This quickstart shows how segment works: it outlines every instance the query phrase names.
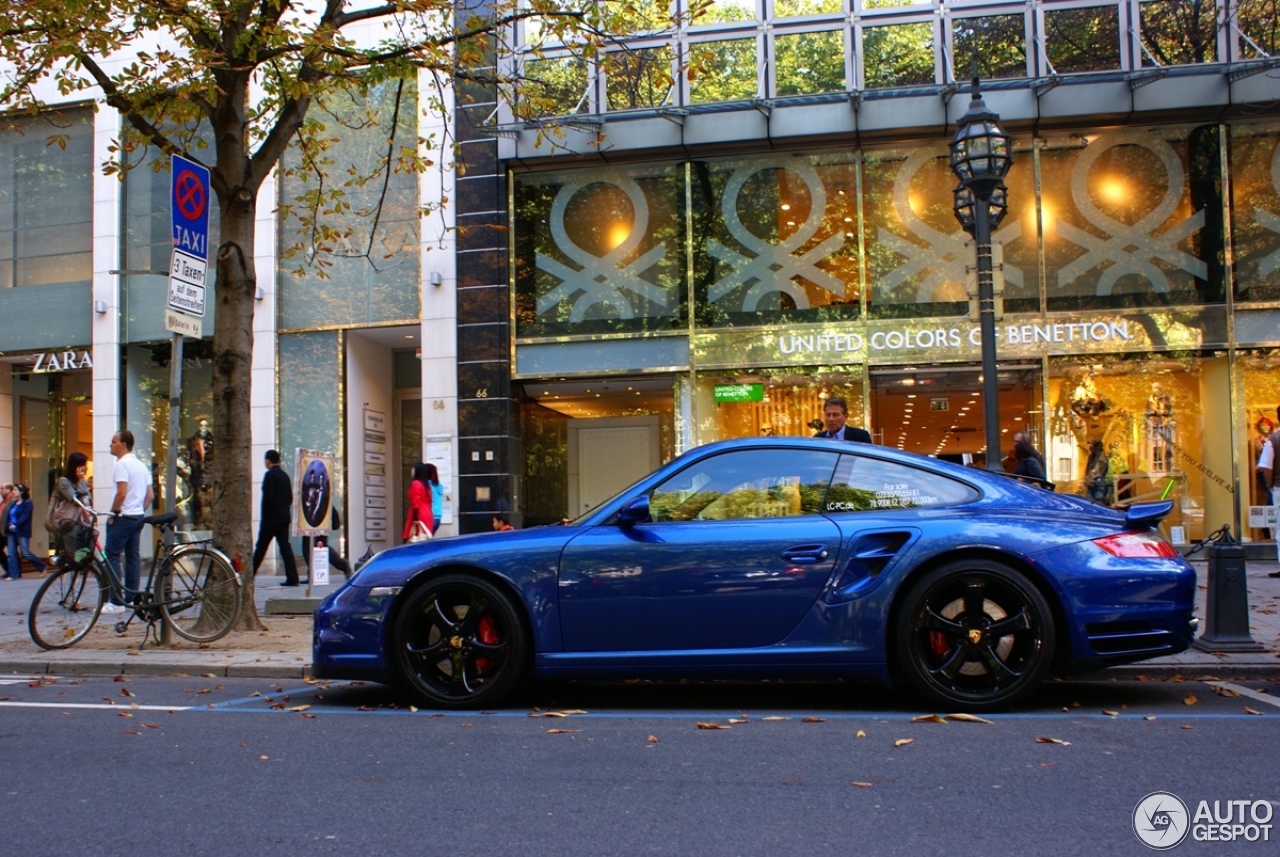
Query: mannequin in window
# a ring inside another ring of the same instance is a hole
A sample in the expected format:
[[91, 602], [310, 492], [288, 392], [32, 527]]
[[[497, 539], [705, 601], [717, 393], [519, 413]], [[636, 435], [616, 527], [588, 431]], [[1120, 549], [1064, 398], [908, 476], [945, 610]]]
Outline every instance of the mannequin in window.
[[208, 483], [208, 473], [211, 466], [214, 449], [214, 441], [206, 418], [199, 418], [197, 430], [187, 442], [187, 458], [190, 475], [189, 480], [192, 498], [192, 523], [198, 529], [208, 529], [209, 526], [205, 519], [209, 508], [208, 495], [210, 487]]
[[1146, 409], [1147, 432], [1150, 455], [1150, 470], [1167, 472], [1173, 470], [1173, 451], [1175, 424], [1171, 397], [1165, 394], [1162, 384], [1156, 381], [1152, 386]]

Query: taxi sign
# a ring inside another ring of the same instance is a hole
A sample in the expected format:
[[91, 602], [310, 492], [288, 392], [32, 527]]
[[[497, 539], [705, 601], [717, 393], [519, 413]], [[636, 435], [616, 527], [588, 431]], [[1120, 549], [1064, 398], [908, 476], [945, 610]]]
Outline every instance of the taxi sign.
[[169, 273], [170, 281], [168, 308], [192, 316], [203, 317], [205, 313], [210, 197], [210, 176], [207, 168], [179, 156], [173, 156], [171, 164], [171, 213], [173, 248]]

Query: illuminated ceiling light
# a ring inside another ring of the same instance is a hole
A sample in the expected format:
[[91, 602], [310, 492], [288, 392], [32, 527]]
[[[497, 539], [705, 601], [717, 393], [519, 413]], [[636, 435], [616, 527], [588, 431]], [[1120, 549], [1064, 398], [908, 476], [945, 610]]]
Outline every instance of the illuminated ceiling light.
[[901, 380], [901, 384], [904, 386], [914, 386], [916, 383], [916, 379], [908, 377]]
[[791, 210], [791, 205], [787, 203], [783, 203], [780, 207], [782, 211], [787, 211]]

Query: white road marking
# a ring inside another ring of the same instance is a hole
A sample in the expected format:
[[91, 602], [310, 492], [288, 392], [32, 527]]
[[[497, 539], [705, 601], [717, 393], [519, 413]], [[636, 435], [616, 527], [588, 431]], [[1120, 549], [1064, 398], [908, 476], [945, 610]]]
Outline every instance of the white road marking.
[[1280, 699], [1275, 696], [1230, 683], [1217, 683], [1210, 686], [1231, 691], [1239, 695], [1276, 707], [1280, 708]]
[[119, 711], [160, 711], [175, 712], [191, 710], [192, 706], [136, 705], [132, 704], [118, 705], [106, 703], [51, 703], [8, 701], [0, 701], [0, 707], [48, 708], [53, 709], [107, 709]]

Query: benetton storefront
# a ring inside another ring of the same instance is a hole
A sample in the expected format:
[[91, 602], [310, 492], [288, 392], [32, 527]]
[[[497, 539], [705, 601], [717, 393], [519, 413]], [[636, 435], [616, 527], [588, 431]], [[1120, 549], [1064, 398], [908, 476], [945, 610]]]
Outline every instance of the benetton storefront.
[[[854, 423], [866, 425], [881, 444], [966, 461], [984, 453], [977, 323], [969, 320], [966, 262], [973, 254], [953, 217], [945, 145], [934, 143], [854, 152], [794, 153], [513, 175], [515, 374], [524, 387], [522, 498], [527, 524], [576, 513], [683, 448], [730, 436], [811, 433], [827, 397], [845, 397]], [[1168, 523], [1187, 541], [1227, 521], [1247, 524], [1258, 441], [1276, 420], [1280, 332], [1280, 168], [1280, 123], [1089, 131], [1024, 141], [1009, 181], [1010, 212], [1000, 230], [1004, 313], [998, 332], [1001, 429], [1030, 431], [1060, 489], [1118, 504], [1162, 496], [1179, 501]], [[1235, 269], [1222, 265], [1232, 239]]]

